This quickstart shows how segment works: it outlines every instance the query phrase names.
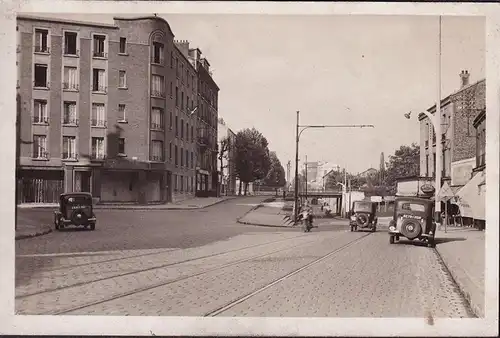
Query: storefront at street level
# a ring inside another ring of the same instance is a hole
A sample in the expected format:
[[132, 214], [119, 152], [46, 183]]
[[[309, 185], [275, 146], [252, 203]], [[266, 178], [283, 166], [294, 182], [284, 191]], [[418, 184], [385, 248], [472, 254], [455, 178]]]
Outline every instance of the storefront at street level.
[[461, 221], [467, 225], [474, 225], [480, 227], [484, 227], [485, 223], [485, 196], [486, 192], [485, 179], [486, 178], [485, 171], [481, 171], [476, 173], [475, 173], [471, 180], [465, 185], [456, 191], [454, 200], [452, 198], [452, 203], [458, 206], [461, 219]]

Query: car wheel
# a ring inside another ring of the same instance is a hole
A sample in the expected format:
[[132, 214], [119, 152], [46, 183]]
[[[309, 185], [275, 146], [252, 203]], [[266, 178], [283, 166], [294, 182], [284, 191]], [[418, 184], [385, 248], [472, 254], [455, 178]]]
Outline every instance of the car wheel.
[[397, 234], [395, 237], [396, 242], [397, 241], [399, 241], [399, 237]]
[[95, 230], [95, 226], [96, 224], [95, 223], [91, 223], [90, 226], [90, 230], [93, 231]]
[[350, 226], [350, 231], [353, 232], [354, 231], [354, 227], [352, 226]]
[[394, 244], [395, 240], [394, 242], [394, 236], [391, 235], [389, 239], [389, 243], [392, 244]]

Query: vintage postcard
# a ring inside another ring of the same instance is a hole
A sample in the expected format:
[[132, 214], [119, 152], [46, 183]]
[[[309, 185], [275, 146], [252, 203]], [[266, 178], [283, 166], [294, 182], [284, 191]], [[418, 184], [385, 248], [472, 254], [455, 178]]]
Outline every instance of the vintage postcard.
[[2, 334], [204, 335], [362, 335], [450, 335], [498, 335], [498, 162], [500, 17], [494, 6], [475, 4], [290, 3], [226, 2], [29, 1], [21, 3], [3, 3], [0, 25], [2, 68], [0, 103], [3, 113], [2, 215], [7, 216], [2, 227]]

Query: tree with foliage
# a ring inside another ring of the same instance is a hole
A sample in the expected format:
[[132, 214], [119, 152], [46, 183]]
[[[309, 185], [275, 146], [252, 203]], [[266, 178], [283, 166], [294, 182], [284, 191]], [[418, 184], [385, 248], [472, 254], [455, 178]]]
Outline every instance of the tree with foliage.
[[224, 159], [228, 160], [229, 150], [231, 146], [230, 142], [230, 138], [228, 136], [224, 137], [220, 140], [220, 145], [218, 154], [218, 158], [220, 162], [220, 182], [222, 183], [224, 180], [224, 169], [228, 167], [227, 163], [224, 167]]
[[236, 136], [235, 153], [236, 151], [235, 167], [235, 171], [238, 178], [240, 179], [239, 192], [241, 194], [242, 183], [244, 183], [244, 193], [246, 196], [248, 189], [248, 183], [263, 179], [267, 174], [271, 165], [269, 156], [268, 141], [259, 131], [254, 128], [247, 128], [238, 132]]
[[394, 155], [390, 155], [385, 175], [385, 180], [384, 185], [393, 192], [396, 190], [396, 182], [398, 178], [415, 176], [419, 176], [420, 154], [420, 146], [413, 142], [410, 146], [403, 145], [395, 151]]
[[341, 171], [337, 170], [333, 170], [329, 172], [325, 178], [325, 190], [334, 190], [339, 188], [339, 184], [337, 183], [344, 183], [344, 173]]
[[279, 187], [283, 187], [286, 183], [285, 171], [282, 165], [275, 152], [271, 151], [269, 154], [270, 163], [270, 167], [268, 172], [266, 176], [263, 181], [266, 186], [278, 188]]

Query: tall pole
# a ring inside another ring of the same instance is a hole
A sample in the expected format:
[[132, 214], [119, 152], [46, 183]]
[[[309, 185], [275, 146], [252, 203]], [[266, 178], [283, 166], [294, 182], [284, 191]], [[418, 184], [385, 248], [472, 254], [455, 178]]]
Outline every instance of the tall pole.
[[298, 149], [299, 143], [299, 111], [297, 111], [296, 114], [296, 143], [295, 164], [295, 172], [294, 203], [294, 221], [295, 223], [298, 217], [298, 190], [299, 186], [298, 177], [299, 169], [298, 171], [299, 153]]
[[305, 157], [305, 201], [307, 202], [308, 183], [308, 177], [307, 172], [308, 170], [307, 155]]
[[435, 171], [436, 169], [435, 178], [435, 219], [437, 223], [441, 224], [441, 203], [439, 198], [439, 194], [441, 186], [442, 162], [442, 145], [441, 141], [442, 137], [441, 132], [441, 53], [442, 55], [441, 48], [441, 16], [439, 16], [439, 26], [438, 59], [437, 82], [437, 93], [436, 110], [434, 118], [435, 123], [434, 124], [436, 136], [436, 156]]

